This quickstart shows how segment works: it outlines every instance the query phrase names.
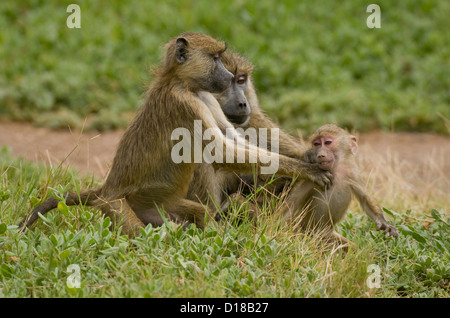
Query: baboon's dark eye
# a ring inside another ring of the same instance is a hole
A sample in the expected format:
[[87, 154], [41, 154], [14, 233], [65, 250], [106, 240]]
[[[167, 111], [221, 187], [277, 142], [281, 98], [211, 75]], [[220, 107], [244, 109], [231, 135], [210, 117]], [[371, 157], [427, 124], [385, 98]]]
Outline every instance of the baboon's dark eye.
[[220, 54], [218, 53], [217, 53], [213, 55], [213, 59], [216, 60], [218, 60], [220, 58]]
[[332, 144], [333, 140], [333, 138], [327, 137], [326, 139], [325, 137], [324, 143], [325, 145], [329, 145]]
[[247, 80], [246, 76], [242, 75], [238, 77], [236, 81], [237, 83], [241, 85], [244, 84], [245, 84], [246, 80]]

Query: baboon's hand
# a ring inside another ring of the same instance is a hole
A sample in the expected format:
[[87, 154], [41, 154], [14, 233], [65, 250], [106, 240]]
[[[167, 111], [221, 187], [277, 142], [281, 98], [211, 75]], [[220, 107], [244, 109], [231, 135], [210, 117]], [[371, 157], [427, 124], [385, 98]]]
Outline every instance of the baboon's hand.
[[330, 187], [332, 184], [334, 176], [330, 171], [321, 169], [318, 165], [316, 159], [312, 150], [307, 150], [304, 155], [303, 161], [310, 166], [309, 170], [307, 174], [310, 180], [318, 185], [322, 188]]
[[304, 155], [303, 160], [308, 163], [312, 163], [310, 164], [316, 163], [316, 161], [312, 150], [310, 149], [308, 150], [304, 153]]
[[309, 164], [310, 168], [308, 169], [307, 176], [310, 180], [322, 188], [330, 187], [332, 185], [334, 177], [332, 173], [329, 171], [320, 169], [318, 165], [316, 164]]
[[377, 230], [382, 230], [394, 237], [398, 237], [398, 233], [399, 235], [397, 228], [393, 226], [386, 221], [385, 220], [381, 220], [376, 222]]

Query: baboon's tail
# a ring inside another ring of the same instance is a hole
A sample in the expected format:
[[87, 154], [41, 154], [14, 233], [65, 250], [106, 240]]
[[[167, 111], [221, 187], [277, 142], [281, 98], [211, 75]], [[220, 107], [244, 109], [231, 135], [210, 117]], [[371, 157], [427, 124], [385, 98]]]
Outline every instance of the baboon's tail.
[[[26, 227], [30, 227], [38, 218], [40, 213], [43, 215], [49, 211], [57, 207], [60, 201], [56, 198], [50, 198], [35, 208], [33, 210], [29, 216], [25, 217], [19, 225], [19, 229], [22, 229]], [[77, 205], [81, 204], [85, 205], [92, 206], [97, 198], [97, 194], [98, 190], [88, 190], [81, 193], [79, 195], [75, 192], [70, 192], [66, 195], [66, 199], [65, 203], [70, 206], [73, 205]]]

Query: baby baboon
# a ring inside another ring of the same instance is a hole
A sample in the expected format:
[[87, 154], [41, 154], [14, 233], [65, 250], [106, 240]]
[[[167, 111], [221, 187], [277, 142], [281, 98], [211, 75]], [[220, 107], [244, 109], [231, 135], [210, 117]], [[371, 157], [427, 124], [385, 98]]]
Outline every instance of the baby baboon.
[[374, 221], [378, 230], [382, 230], [397, 238], [398, 230], [384, 219], [382, 210], [376, 202], [368, 193], [360, 179], [354, 156], [358, 148], [355, 137], [336, 125], [329, 124], [321, 127], [309, 138], [312, 148], [304, 155], [309, 161], [318, 163], [321, 168], [333, 172], [334, 176], [333, 184], [324, 190], [317, 188], [312, 182], [300, 180], [294, 185], [286, 200], [286, 208], [281, 212], [284, 219], [298, 222], [300, 229], [304, 231], [315, 230], [324, 231], [326, 240], [345, 244], [350, 242], [342, 236], [334, 232], [333, 228], [344, 216], [352, 198], [352, 193], [356, 196], [366, 214]]
[[[199, 203], [186, 199], [187, 190], [197, 164], [195, 160], [175, 163], [172, 154], [174, 145], [173, 132], [180, 128], [189, 135], [188, 145], [194, 147], [198, 140], [198, 136], [202, 137], [205, 130], [212, 129], [220, 129], [212, 111], [217, 108], [217, 101], [207, 95], [221, 92], [230, 86], [233, 75], [222, 65], [221, 56], [226, 48], [224, 43], [202, 34], [192, 33], [184, 33], [165, 44], [165, 56], [161, 66], [155, 72], [155, 79], [147, 91], [145, 103], [125, 132], [120, 142], [109, 174], [103, 186], [98, 189], [82, 192], [79, 197], [74, 193], [69, 193], [67, 204], [84, 203], [101, 208], [104, 213], [115, 221], [122, 219], [124, 233], [132, 236], [139, 233], [139, 228], [146, 224], [161, 225], [165, 221], [158, 210], [162, 208], [166, 211], [168, 219], [181, 223], [193, 223], [203, 228], [205, 213], [211, 212]], [[305, 175], [322, 186], [331, 183], [332, 173], [319, 173], [320, 169], [315, 165], [275, 154], [270, 154], [279, 161], [279, 174], [294, 177]], [[247, 158], [256, 157], [256, 172], [260, 173], [268, 155], [252, 148], [234, 147], [233, 162], [228, 162], [224, 151], [222, 161], [211, 163], [216, 168], [223, 168], [229, 171], [250, 173], [253, 166]], [[33, 210], [30, 217], [21, 222], [21, 226], [30, 226], [37, 218], [39, 213], [43, 214], [55, 207], [53, 198]], [[221, 134], [216, 136], [215, 143], [227, 147], [231, 141]], [[237, 163], [237, 156], [239, 152], [245, 153], [246, 162]], [[204, 139], [200, 139], [202, 152], [208, 144]], [[202, 131], [195, 130], [199, 121]], [[204, 104], [210, 100], [215, 101], [210, 105]]]

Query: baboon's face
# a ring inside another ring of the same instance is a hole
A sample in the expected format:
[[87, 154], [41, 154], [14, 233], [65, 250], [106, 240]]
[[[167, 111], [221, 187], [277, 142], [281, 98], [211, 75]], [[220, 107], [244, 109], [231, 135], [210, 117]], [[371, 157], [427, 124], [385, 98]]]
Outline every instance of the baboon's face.
[[192, 36], [180, 37], [176, 40], [175, 57], [178, 64], [179, 72], [180, 76], [188, 81], [193, 88], [199, 90], [204, 90], [213, 93], [220, 93], [229, 87], [234, 75], [225, 68], [221, 60], [221, 55], [226, 49], [225, 44], [219, 42], [208, 36], [196, 34]]
[[210, 77], [205, 78], [206, 81], [204, 82], [205, 86], [203, 88], [208, 91], [212, 93], [220, 93], [229, 88], [232, 82], [234, 75], [225, 68], [222, 62], [220, 57], [221, 53], [217, 53], [212, 56], [213, 60], [213, 63], [211, 67], [211, 73]]
[[312, 144], [316, 162], [318, 163], [320, 168], [324, 170], [332, 170], [333, 167], [337, 158], [338, 150], [337, 144], [337, 140], [332, 136], [320, 136], [313, 140]]
[[227, 117], [229, 121], [233, 123], [238, 125], [242, 125], [246, 123], [249, 119], [251, 112], [251, 108], [247, 99], [245, 95], [245, 90], [248, 84], [248, 74], [242, 71], [237, 71], [230, 85], [226, 90], [219, 94], [214, 95], [219, 102], [222, 109], [224, 113]]
[[341, 160], [348, 160], [351, 156], [356, 155], [358, 148], [356, 137], [350, 134], [343, 129], [333, 124], [322, 125], [310, 138], [312, 145], [312, 150], [315, 157], [314, 160], [318, 163], [320, 168], [324, 170], [332, 170], [336, 167], [336, 163]]

